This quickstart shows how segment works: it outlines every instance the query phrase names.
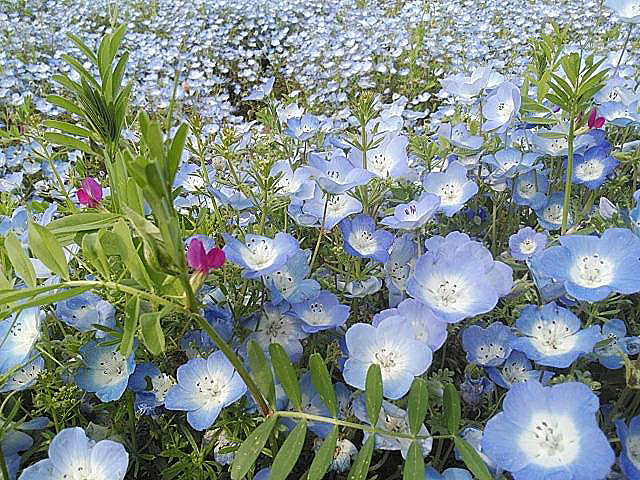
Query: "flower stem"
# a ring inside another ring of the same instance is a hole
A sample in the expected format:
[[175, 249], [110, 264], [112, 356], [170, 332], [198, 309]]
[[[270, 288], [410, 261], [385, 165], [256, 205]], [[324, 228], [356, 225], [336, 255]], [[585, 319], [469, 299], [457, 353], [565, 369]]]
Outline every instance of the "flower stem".
[[570, 111], [570, 118], [569, 131], [567, 139], [568, 143], [568, 157], [563, 204], [561, 234], [563, 235], [566, 233], [568, 221], [573, 172], [574, 149], [575, 121], [573, 111]]
[[616, 66], [614, 70], [613, 75], [614, 76], [616, 75], [627, 47], [634, 24], [630, 23], [622, 50], [617, 62]]
[[325, 226], [329, 197], [329, 194], [327, 192], [324, 205], [323, 212], [323, 216], [319, 232], [318, 237], [314, 250], [310, 264], [310, 270], [313, 270], [314, 263], [318, 253]]

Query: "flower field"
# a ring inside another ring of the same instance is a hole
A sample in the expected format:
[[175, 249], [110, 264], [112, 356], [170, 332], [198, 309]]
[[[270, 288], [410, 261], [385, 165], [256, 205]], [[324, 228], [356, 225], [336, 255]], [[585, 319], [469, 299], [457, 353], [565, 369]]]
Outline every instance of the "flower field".
[[485, 0], [174, 0], [0, 0], [0, 480], [246, 479], [561, 480], [640, 479], [640, 65], [640, 0], [529, 1]]

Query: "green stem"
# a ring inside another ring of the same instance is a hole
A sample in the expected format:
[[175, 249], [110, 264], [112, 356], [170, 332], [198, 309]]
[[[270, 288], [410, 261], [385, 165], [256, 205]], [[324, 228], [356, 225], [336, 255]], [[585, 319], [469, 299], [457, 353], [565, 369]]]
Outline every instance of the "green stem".
[[614, 76], [616, 75], [627, 47], [634, 24], [630, 23], [623, 47], [620, 55], [617, 62], [616, 66], [614, 70], [613, 75]]
[[574, 148], [574, 135], [575, 123], [573, 110], [569, 111], [570, 117], [569, 131], [567, 140], [568, 142], [568, 159], [566, 175], [563, 205], [562, 219], [561, 234], [564, 235], [566, 233], [568, 221], [573, 172]]
[[314, 265], [315, 261], [318, 253], [325, 226], [327, 209], [328, 207], [329, 195], [327, 192], [324, 205], [323, 212], [323, 216], [319, 232], [318, 237], [314, 250], [310, 264], [310, 269], [312, 272]]

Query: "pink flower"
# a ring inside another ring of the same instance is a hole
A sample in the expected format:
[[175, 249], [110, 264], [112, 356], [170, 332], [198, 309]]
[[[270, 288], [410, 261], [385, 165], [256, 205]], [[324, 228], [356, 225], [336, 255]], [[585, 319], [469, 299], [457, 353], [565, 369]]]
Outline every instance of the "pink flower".
[[91, 208], [97, 207], [100, 203], [102, 199], [102, 188], [96, 180], [90, 177], [86, 177], [82, 182], [82, 187], [77, 190], [77, 199], [81, 204]]
[[603, 117], [598, 117], [596, 108], [593, 108], [588, 118], [588, 125], [590, 129], [596, 128], [601, 128], [605, 122], [605, 118]]
[[201, 240], [197, 238], [193, 238], [188, 246], [186, 255], [188, 265], [195, 270], [206, 274], [211, 270], [219, 268], [225, 263], [225, 255], [223, 250], [219, 248], [212, 248], [207, 253]]

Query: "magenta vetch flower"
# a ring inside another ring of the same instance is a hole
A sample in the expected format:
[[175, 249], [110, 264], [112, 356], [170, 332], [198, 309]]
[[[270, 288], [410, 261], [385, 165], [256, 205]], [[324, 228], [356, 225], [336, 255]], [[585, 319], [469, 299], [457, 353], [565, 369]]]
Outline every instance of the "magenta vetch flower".
[[82, 187], [77, 190], [77, 199], [81, 204], [91, 208], [97, 207], [100, 203], [103, 197], [102, 188], [96, 180], [90, 177], [86, 177], [82, 182]]
[[219, 248], [212, 248], [207, 253], [201, 240], [197, 238], [191, 240], [187, 250], [186, 256], [188, 265], [195, 270], [206, 274], [211, 270], [219, 268], [225, 263], [225, 255], [223, 250]]
[[597, 108], [593, 108], [588, 118], [588, 127], [591, 129], [596, 128], [596, 129], [600, 128], [604, 125], [605, 119], [604, 117], [598, 116]]

